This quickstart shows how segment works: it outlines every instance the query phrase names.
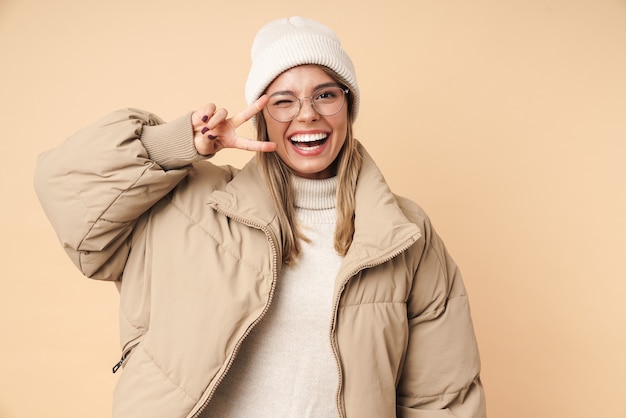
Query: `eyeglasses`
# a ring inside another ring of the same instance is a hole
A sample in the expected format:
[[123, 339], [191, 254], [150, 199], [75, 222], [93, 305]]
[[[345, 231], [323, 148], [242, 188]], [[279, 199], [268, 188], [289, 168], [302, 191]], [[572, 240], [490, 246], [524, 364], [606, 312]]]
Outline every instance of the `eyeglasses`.
[[339, 86], [326, 86], [318, 89], [310, 96], [299, 98], [288, 92], [277, 92], [271, 95], [269, 102], [266, 108], [270, 116], [275, 120], [279, 122], [289, 122], [296, 118], [302, 107], [302, 100], [309, 99], [311, 105], [316, 112], [323, 116], [333, 116], [341, 111], [345, 102], [345, 96], [350, 90]]

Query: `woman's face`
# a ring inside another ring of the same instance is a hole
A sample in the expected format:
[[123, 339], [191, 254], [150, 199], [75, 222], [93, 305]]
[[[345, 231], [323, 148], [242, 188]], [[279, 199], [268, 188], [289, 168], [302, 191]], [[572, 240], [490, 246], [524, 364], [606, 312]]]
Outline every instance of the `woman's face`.
[[[331, 116], [320, 115], [311, 105], [311, 100], [307, 98], [301, 101], [302, 105], [299, 112], [294, 119], [288, 122], [280, 122], [272, 118], [267, 109], [264, 109], [264, 118], [266, 122], [269, 140], [277, 144], [277, 152], [282, 161], [297, 175], [304, 178], [319, 179], [329, 178], [336, 175], [335, 161], [346, 140], [348, 119], [348, 108], [347, 99], [339, 112]], [[282, 93], [289, 93], [298, 98], [309, 97], [322, 86], [337, 85], [335, 81], [319, 67], [314, 65], [302, 65], [288, 70], [281, 74], [267, 87], [267, 96], [282, 97]], [[275, 96], [277, 92], [282, 92], [279, 96]]]

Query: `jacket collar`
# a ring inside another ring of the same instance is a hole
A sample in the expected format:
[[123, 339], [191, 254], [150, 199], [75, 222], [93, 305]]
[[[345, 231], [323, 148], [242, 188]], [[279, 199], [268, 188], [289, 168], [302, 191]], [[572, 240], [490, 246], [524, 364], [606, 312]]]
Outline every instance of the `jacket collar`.
[[346, 256], [342, 271], [356, 270], [366, 265], [375, 265], [391, 258], [408, 247], [422, 235], [418, 226], [409, 221], [398, 204], [397, 198], [390, 189], [383, 175], [367, 151], [361, 146], [360, 150], [363, 156], [362, 168], [359, 174], [355, 196], [356, 201], [355, 220], [355, 233], [353, 243]]
[[[358, 179], [356, 191], [355, 234], [353, 242], [344, 262], [344, 268], [350, 270], [358, 269], [361, 264], [374, 264], [394, 255], [395, 251], [400, 251], [407, 246], [407, 242], [414, 242], [421, 234], [420, 229], [405, 216], [398, 204], [395, 196], [391, 191], [381, 172], [365, 149], [359, 144], [363, 158], [363, 163]], [[209, 198], [210, 202], [244, 223], [253, 223], [263, 228], [275, 223], [276, 211], [263, 179], [263, 175], [255, 157], [228, 183], [224, 189], [213, 192]], [[279, 231], [274, 231], [274, 237], [280, 237]]]
[[276, 216], [274, 205], [264, 181], [262, 172], [257, 162], [256, 158], [252, 158], [232, 179], [223, 190], [215, 190], [209, 197], [209, 204], [217, 206], [224, 211], [230, 214], [258, 225], [258, 226], [265, 227], [272, 223]]

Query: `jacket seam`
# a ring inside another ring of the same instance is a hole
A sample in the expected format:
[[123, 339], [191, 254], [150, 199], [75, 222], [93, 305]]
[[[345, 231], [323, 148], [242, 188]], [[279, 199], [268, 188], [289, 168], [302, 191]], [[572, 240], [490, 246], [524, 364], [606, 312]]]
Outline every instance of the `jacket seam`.
[[125, 321], [135, 329], [141, 333], [141, 335], [144, 335], [148, 328], [141, 326], [136, 325], [133, 321], [130, 320], [128, 315], [125, 310], [124, 306], [123, 305], [120, 309], [120, 314], [124, 316]]
[[194, 397], [184, 389], [171, 378], [156, 361], [154, 358], [142, 344], [138, 348], [142, 349], [145, 354], [156, 367], [166, 378], [173, 386], [194, 402], [198, 402], [199, 399], [197, 399]]
[[[104, 216], [109, 210], [121, 197], [124, 194], [139, 182], [144, 176], [150, 167], [146, 166], [142, 172], [135, 180], [135, 181], [119, 193], [115, 197], [94, 220], [91, 226], [81, 240], [77, 247], [78, 252], [83, 250], [80, 250], [85, 240], [87, 240], [93, 229], [100, 221], [104, 221], [119, 224], [132, 223], [132, 221], [121, 222], [113, 221], [109, 220]], [[82, 203], [83, 199], [78, 194], [78, 197]]]
[[396, 305], [400, 304], [401, 305], [405, 305], [407, 301], [385, 301], [383, 302], [371, 302], [343, 304], [338, 308], [355, 307], [369, 305]]
[[409, 320], [413, 320], [427, 316], [431, 315], [435, 318], [439, 317], [442, 313], [446, 311], [449, 302], [454, 299], [461, 298], [467, 298], [467, 294], [459, 294], [461, 295], [450, 296], [445, 299], [445, 303], [441, 306], [435, 309], [424, 312], [417, 316], [409, 317]]
[[210, 231], [202, 227], [197, 221], [181, 208], [173, 202], [173, 200], [170, 196], [169, 200], [169, 204], [173, 207], [186, 218], [187, 218], [189, 222], [203, 231], [215, 241], [223, 251], [227, 253], [234, 258], [258, 274], [264, 274], [261, 270], [257, 269], [255, 266], [236, 254], [226, 245], [220, 240]]
[[[436, 254], [440, 269], [445, 273], [446, 273], [446, 269], [443, 267], [447, 265], [447, 263], [443, 260], [447, 259], [438, 250], [432, 243], [429, 239], [429, 241], [428, 245], [432, 250]], [[466, 292], [463, 292], [456, 296], [466, 296]], [[450, 282], [454, 278], [449, 278]]]
[[406, 396], [405, 398], [424, 400], [429, 400], [439, 398], [446, 396], [452, 396], [456, 397], [463, 392], [468, 390], [474, 383], [476, 379], [473, 379], [469, 384], [460, 388], [459, 390], [451, 392], [444, 392], [436, 394], [431, 395], [415, 396]]
[[[434, 318], [436, 318], [443, 312], [447, 309], [448, 302], [452, 299], [459, 297], [467, 297], [466, 292], [463, 292], [458, 295], [453, 296], [449, 296], [450, 291], [452, 287], [450, 283], [448, 291], [448, 296], [446, 296], [444, 303], [436, 308], [422, 313], [418, 315], [410, 315], [408, 320], [412, 320], [423, 317], [427, 315], [433, 315]], [[452, 282], [452, 278], [448, 277], [448, 275], [445, 268], [444, 269], [445, 264], [444, 259], [446, 259], [442, 255], [432, 243], [432, 239], [429, 239], [426, 244], [429, 248], [435, 254], [438, 264], [440, 270], [448, 280], [448, 282]]]

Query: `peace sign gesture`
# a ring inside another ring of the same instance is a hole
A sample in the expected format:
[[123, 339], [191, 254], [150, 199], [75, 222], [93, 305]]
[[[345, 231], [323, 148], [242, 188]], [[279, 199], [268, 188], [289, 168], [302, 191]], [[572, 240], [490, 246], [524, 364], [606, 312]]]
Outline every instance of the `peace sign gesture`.
[[224, 148], [234, 148], [252, 151], [270, 152], [276, 150], [276, 143], [258, 141], [238, 136], [235, 129], [258, 113], [267, 105], [268, 99], [266, 95], [263, 95], [250, 106], [233, 117], [229, 118], [226, 109], [217, 109], [215, 105], [211, 103], [196, 111], [192, 114], [191, 118], [194, 134], [194, 144], [198, 153], [202, 155], [207, 155], [214, 154]]

